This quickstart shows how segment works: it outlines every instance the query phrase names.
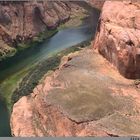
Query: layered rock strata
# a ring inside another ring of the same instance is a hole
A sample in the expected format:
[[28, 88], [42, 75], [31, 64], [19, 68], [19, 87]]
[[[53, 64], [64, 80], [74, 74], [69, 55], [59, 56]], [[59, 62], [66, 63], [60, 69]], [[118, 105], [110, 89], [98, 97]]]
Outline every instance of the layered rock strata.
[[0, 60], [3, 58], [13, 55], [16, 51], [19, 43], [23, 47], [22, 43], [27, 43], [31, 41], [31, 40], [36, 41], [37, 37], [41, 36], [43, 32], [48, 32], [49, 35], [49, 29], [55, 29], [59, 24], [64, 22], [68, 20], [70, 18], [71, 12], [75, 10], [75, 9], [80, 10], [80, 8], [77, 4], [73, 6], [72, 2], [50, 1], [23, 1], [19, 2], [14, 1], [16, 2], [0, 2]]
[[97, 33], [95, 41], [94, 48], [98, 49], [100, 54], [101, 54], [108, 60], [117, 67], [120, 73], [127, 78], [140, 78], [140, 3], [138, 2], [132, 1], [106, 1], [103, 7], [102, 12], [97, 29]]

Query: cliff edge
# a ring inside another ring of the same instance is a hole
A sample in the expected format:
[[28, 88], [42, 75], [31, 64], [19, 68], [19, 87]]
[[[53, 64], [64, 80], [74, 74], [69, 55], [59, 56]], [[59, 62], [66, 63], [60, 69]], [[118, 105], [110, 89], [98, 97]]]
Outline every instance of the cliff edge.
[[139, 90], [134, 85], [133, 81], [124, 78], [117, 72], [115, 68], [111, 66], [107, 60], [106, 60], [96, 52], [91, 49], [84, 49], [84, 50], [70, 54], [62, 59], [59, 69], [54, 72], [50, 72], [45, 76], [43, 81], [34, 89], [31, 95], [22, 97], [18, 102], [14, 104], [12, 113], [11, 118], [11, 127], [13, 136], [20, 136], [24, 137], [29, 136], [97, 136], [138, 136], [140, 133], [140, 128], [139, 119], [140, 113]]
[[122, 1], [106, 1], [103, 7], [102, 12], [97, 29], [97, 33], [95, 41], [94, 48], [98, 49], [100, 54], [102, 55], [113, 64], [115, 65], [121, 74], [127, 78], [137, 79], [140, 78], [140, 13], [140, 2]]

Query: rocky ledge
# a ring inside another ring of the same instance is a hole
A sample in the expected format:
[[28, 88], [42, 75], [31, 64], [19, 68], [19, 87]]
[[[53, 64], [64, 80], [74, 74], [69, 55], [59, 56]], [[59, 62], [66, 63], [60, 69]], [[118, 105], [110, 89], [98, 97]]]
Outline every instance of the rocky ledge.
[[27, 96], [22, 97], [18, 102], [14, 104], [13, 111], [11, 117], [11, 127], [13, 136], [81, 136], [132, 136], [136, 136], [140, 135], [140, 104], [139, 100], [140, 100], [139, 94], [140, 90], [135, 86], [132, 80], [128, 80], [121, 76], [111, 64], [96, 52], [91, 49], [87, 48], [79, 52], [76, 52], [65, 57], [63, 57], [61, 63], [59, 67], [55, 72], [51, 72], [47, 74], [39, 85], [34, 89], [32, 94]]
[[106, 1], [103, 7], [102, 12], [97, 30], [96, 40], [95, 41], [94, 48], [98, 49], [100, 54], [101, 54], [108, 60], [117, 67], [120, 73], [127, 78], [140, 78], [140, 13], [140, 2], [135, 0], [133, 1]]

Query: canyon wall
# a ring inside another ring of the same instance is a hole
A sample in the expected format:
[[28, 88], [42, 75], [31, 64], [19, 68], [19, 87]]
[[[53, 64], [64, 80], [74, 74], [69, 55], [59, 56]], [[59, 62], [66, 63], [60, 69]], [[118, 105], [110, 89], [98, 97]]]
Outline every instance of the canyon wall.
[[14, 55], [18, 46], [19, 45], [17, 44], [30, 42], [31, 40], [35, 40], [39, 39], [36, 37], [40, 36], [40, 33], [45, 32], [50, 32], [47, 30], [56, 28], [59, 24], [64, 22], [69, 19], [70, 15], [71, 8], [70, 5], [72, 5], [68, 2], [52, 1], [54, 2], [48, 1], [31, 1], [27, 2], [21, 1], [23, 2], [0, 2], [0, 59]]
[[105, 1], [106, 0], [87, 0], [89, 1], [85, 1], [87, 2], [92, 6], [100, 10], [101, 10]]
[[121, 136], [140, 136], [140, 99], [139, 95], [140, 91], [133, 84], [132, 86], [132, 81], [127, 79], [122, 76], [111, 66], [109, 62], [96, 52], [91, 49], [87, 48], [81, 51], [69, 54], [69, 55], [62, 58], [61, 63], [58, 69], [54, 71], [48, 72], [39, 84], [38, 84], [30, 95], [21, 97], [14, 105], [11, 117], [11, 125], [12, 135], [18, 137], [35, 137], [50, 136], [54, 137], [63, 136], [63, 137], [70, 136], [112, 136], [116, 137]]
[[95, 46], [93, 47], [98, 49], [100, 54], [101, 54], [108, 60], [117, 67], [120, 73], [127, 78], [140, 78], [140, 2], [122, 1], [106, 1], [103, 7], [102, 12], [97, 29], [97, 33], [94, 45]]
[[[18, 1], [12, 2], [7, 2], [1, 1], [0, 4], [0, 61], [5, 58], [13, 56], [17, 51], [23, 49], [27, 48], [31, 46], [30, 42], [41, 42], [43, 37], [50, 36], [56, 31], [50, 31], [51, 29], [55, 29], [59, 24], [64, 22], [70, 19], [71, 13], [72, 12], [76, 14], [79, 8], [71, 2], [67, 1], [28, 1], [16, 2]], [[103, 2], [99, 2], [96, 0], [91, 0], [87, 2], [93, 6], [97, 8], [101, 9], [102, 6], [104, 1]], [[78, 23], [73, 23], [76, 24]]]

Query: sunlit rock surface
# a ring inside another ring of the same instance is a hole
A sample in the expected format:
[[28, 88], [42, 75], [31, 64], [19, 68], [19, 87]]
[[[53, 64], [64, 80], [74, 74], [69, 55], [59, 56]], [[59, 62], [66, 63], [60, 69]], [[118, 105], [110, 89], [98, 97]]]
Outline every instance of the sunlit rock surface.
[[140, 78], [140, 13], [140, 3], [138, 2], [132, 1], [134, 2], [128, 1], [122, 1], [124, 2], [118, 1], [106, 1], [103, 7], [102, 12], [97, 30], [96, 40], [95, 41], [94, 48], [97, 48], [102, 55], [108, 60], [116, 66], [121, 74], [127, 78]]
[[58, 70], [54, 72], [47, 74], [42, 83], [35, 88], [30, 96], [24, 96], [14, 105], [12, 114], [11, 118], [11, 122], [12, 134], [15, 136], [121, 136], [140, 135], [140, 128], [139, 119], [140, 113], [139, 90], [134, 85], [133, 81], [123, 78], [109, 62], [96, 52], [91, 49], [85, 49], [80, 52], [75, 53], [63, 58]]

